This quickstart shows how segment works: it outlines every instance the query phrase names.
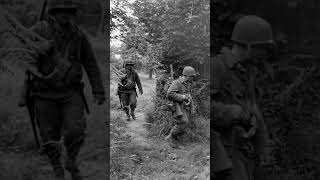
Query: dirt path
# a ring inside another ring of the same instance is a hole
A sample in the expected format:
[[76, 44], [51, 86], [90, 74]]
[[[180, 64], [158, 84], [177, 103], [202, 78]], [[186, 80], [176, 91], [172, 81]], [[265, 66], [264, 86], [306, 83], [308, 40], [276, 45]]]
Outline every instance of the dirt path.
[[137, 112], [136, 115], [136, 120], [134, 121], [130, 121], [127, 125], [128, 129], [127, 133], [132, 137], [133, 137], [133, 142], [138, 146], [149, 148], [151, 143], [146, 137], [148, 133], [146, 129], [144, 127], [145, 121], [145, 117], [143, 113], [141, 112]]
[[146, 75], [142, 74], [140, 74], [140, 78], [143, 84], [144, 91], [144, 95], [139, 95], [137, 99], [137, 107], [135, 111], [136, 119], [137, 120], [132, 120], [128, 122], [127, 127], [128, 127], [127, 132], [132, 138], [133, 136], [133, 142], [138, 146], [149, 148], [151, 147], [152, 142], [151, 140], [146, 138], [148, 134], [148, 132], [145, 127], [146, 122], [145, 119], [145, 113], [147, 109], [146, 108], [150, 105], [155, 86], [155, 80], [150, 80]]
[[[208, 157], [210, 153], [209, 144], [188, 144], [182, 149], [172, 149], [162, 137], [148, 137], [149, 133], [145, 126], [146, 125], [145, 114], [147, 110], [152, 104], [152, 97], [155, 93], [156, 81], [148, 79], [148, 75], [140, 74], [140, 78], [142, 82], [144, 90], [144, 94], [138, 97], [137, 108], [135, 112], [137, 118], [128, 122], [126, 126], [126, 132], [132, 139], [132, 143], [134, 146], [136, 151], [132, 156], [139, 160], [135, 162], [136, 167], [134, 172], [132, 173], [131, 178], [136, 179], [168, 179], [172, 178], [193, 179], [209, 179], [209, 161]], [[123, 112], [121, 119], [125, 120], [125, 115]]]

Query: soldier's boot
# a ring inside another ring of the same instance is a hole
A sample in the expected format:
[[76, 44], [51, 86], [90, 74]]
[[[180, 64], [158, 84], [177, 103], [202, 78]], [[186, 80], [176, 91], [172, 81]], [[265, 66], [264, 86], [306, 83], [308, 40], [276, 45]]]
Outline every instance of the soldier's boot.
[[171, 130], [169, 135], [165, 137], [165, 139], [172, 148], [178, 148], [180, 147], [176, 136], [174, 134], [172, 130]]
[[48, 157], [50, 161], [50, 163], [53, 169], [55, 178], [57, 180], [65, 180], [65, 174], [64, 169], [61, 162], [61, 149], [60, 145], [56, 142], [49, 142], [44, 145], [44, 152]]
[[178, 136], [182, 135], [184, 132], [184, 130], [182, 124], [179, 123], [177, 124], [171, 129], [170, 133], [166, 138], [166, 139], [172, 148], [177, 148], [177, 149], [181, 148], [180, 144], [178, 140]]
[[130, 121], [130, 115], [129, 110], [129, 106], [125, 106], [124, 109], [124, 110], [126, 114], [126, 118], [127, 116], [126, 120], [129, 121]]
[[134, 104], [132, 104], [130, 105], [131, 113], [130, 113], [132, 118], [134, 119], [132, 120], [136, 120], [136, 117], [134, 112], [136, 107], [136, 105]]
[[135, 117], [134, 109], [131, 109], [131, 113], [130, 113], [133, 120], [136, 120], [136, 115]]
[[80, 173], [80, 171], [78, 167], [76, 158], [78, 155], [81, 147], [84, 142], [84, 134], [83, 134], [76, 137], [65, 137], [65, 145], [67, 152], [67, 158], [65, 163], [65, 167], [67, 171], [71, 174], [72, 180], [81, 180], [83, 179]]

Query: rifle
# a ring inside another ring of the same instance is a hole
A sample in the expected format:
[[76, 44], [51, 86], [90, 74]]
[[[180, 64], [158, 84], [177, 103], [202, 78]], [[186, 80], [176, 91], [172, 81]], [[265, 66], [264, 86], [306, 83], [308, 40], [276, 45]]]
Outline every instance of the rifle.
[[29, 72], [26, 73], [27, 77], [27, 80], [26, 85], [29, 87], [26, 87], [25, 94], [26, 92], [25, 97], [26, 101], [25, 104], [27, 108], [30, 118], [32, 129], [36, 143], [37, 147], [40, 148], [40, 142], [37, 129], [36, 117], [35, 113], [35, 109], [34, 105], [33, 100], [30, 95], [30, 90], [29, 86], [31, 82], [31, 73]]
[[174, 75], [173, 68], [172, 64], [170, 64], [170, 76], [172, 80], [174, 79]]
[[[31, 125], [34, 136], [36, 143], [37, 146], [40, 150], [40, 141], [37, 128], [37, 124], [36, 120], [35, 109], [33, 100], [30, 95], [31, 91], [30, 86], [32, 79], [33, 73], [29, 71], [27, 71], [26, 74], [26, 81], [25, 79], [22, 95], [24, 97], [21, 97], [19, 104], [20, 107], [26, 106], [27, 109], [30, 117]], [[47, 4], [47, 0], [44, 0], [41, 7], [38, 19], [36, 20], [40, 21], [43, 20], [46, 9]]]
[[89, 106], [86, 99], [84, 92], [84, 87], [85, 85], [82, 81], [80, 84], [81, 89], [80, 87], [80, 90], [81, 96], [83, 100], [86, 112], [89, 114], [90, 114], [90, 111]]
[[42, 21], [44, 19], [45, 11], [46, 13], [47, 0], [43, 0], [39, 14], [38, 18], [37, 19], [38, 21]]
[[122, 109], [123, 107], [123, 105], [120, 94], [118, 94], [120, 105]]
[[[248, 125], [244, 125], [240, 123], [235, 123], [234, 126], [234, 133], [239, 134], [239, 132], [241, 132], [241, 136], [246, 139], [250, 138], [255, 135], [257, 128], [257, 118], [256, 113], [259, 113], [256, 105], [255, 82], [255, 77], [256, 79], [254, 72], [254, 65], [248, 63], [249, 67], [248, 66], [249, 74], [249, 78], [247, 86], [248, 87], [246, 91], [245, 98], [245, 102], [244, 102], [240, 100], [236, 97], [235, 96], [233, 97], [234, 101], [238, 103], [245, 111], [250, 114], [250, 122], [249, 126]], [[244, 127], [245, 126], [249, 127], [246, 131]], [[237, 135], [233, 135], [234, 137]]]

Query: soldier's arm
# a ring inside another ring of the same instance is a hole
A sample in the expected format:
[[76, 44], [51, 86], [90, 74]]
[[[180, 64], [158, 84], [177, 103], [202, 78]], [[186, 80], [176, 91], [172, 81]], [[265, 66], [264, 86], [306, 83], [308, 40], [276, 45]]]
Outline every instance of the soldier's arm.
[[99, 69], [96, 58], [94, 54], [93, 49], [87, 37], [87, 36], [84, 35], [84, 38], [82, 39], [81, 52], [81, 61], [88, 76], [92, 89], [92, 93], [95, 94], [100, 94], [104, 95], [105, 93], [103, 85], [103, 81], [102, 81], [100, 69]]
[[[23, 68], [25, 72], [31, 72], [33, 74], [39, 75], [40, 73], [38, 71], [37, 62], [38, 60], [34, 59], [39, 57], [31, 57], [31, 56], [26, 58], [21, 61], [21, 65]], [[33, 36], [34, 39], [32, 40], [36, 42], [39, 41], [38, 37], [41, 36], [41, 33], [44, 28], [44, 23], [42, 22], [38, 22], [30, 28], [28, 29], [36, 36]], [[37, 48], [41, 49], [45, 49], [47, 48], [43, 48], [39, 45], [46, 45], [47, 47], [47, 44], [38, 44], [39, 47]]]
[[142, 86], [138, 73], [134, 73], [136, 74], [136, 78], [134, 79], [136, 79], [136, 83], [138, 87], [139, 91], [143, 92]]
[[119, 70], [123, 75], [120, 77], [122, 81], [123, 80], [126, 78], [126, 72], [125, 68], [123, 68]]
[[212, 59], [210, 71], [211, 75], [210, 80], [211, 78], [210, 84], [210, 88], [211, 104], [210, 102], [211, 110], [211, 116], [213, 120], [213, 127], [218, 128], [227, 128], [231, 127], [234, 123], [238, 123], [242, 115], [242, 107], [237, 104], [232, 104], [226, 103], [221, 95], [222, 89], [222, 84], [224, 81], [224, 76], [226, 72], [226, 68], [222, 62], [219, 56]]
[[182, 102], [184, 101], [184, 97], [183, 97], [184, 95], [179, 93], [179, 82], [177, 81], [173, 81], [167, 92], [167, 98], [170, 100], [178, 102]]

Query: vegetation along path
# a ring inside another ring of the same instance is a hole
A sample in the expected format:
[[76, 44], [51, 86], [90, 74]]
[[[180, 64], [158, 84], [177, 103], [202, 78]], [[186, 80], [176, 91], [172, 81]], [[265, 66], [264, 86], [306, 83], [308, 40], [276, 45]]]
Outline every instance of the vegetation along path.
[[[184, 179], [209, 179], [209, 156], [210, 152], [209, 148], [209, 144], [193, 143], [187, 144], [181, 149], [172, 149], [166, 142], [163, 137], [155, 136], [151, 136], [151, 134], [148, 130], [148, 124], [145, 119], [145, 114], [152, 105], [152, 98], [155, 92], [156, 82], [154, 79], [149, 79], [147, 75], [143, 74], [139, 74], [143, 86], [144, 92], [143, 96], [139, 94], [136, 112], [136, 120], [132, 120], [126, 123], [125, 113], [120, 111], [122, 109], [114, 107], [111, 111], [112, 118], [117, 118], [112, 114], [117, 114], [118, 116], [117, 120], [122, 122], [122, 126], [124, 134], [123, 135], [130, 138], [130, 141], [127, 141], [126, 147], [131, 150], [122, 155], [127, 156], [128, 160], [131, 161], [132, 169], [130, 172], [118, 171], [116, 177], [124, 179], [173, 179], [177, 178]], [[114, 86], [111, 90], [111, 94], [116, 92]], [[116, 156], [112, 156], [111, 159], [116, 158]], [[116, 144], [115, 139], [111, 140]], [[125, 165], [129, 166], [130, 162]], [[127, 167], [129, 171], [131, 167]]]

